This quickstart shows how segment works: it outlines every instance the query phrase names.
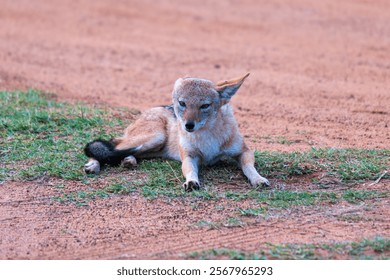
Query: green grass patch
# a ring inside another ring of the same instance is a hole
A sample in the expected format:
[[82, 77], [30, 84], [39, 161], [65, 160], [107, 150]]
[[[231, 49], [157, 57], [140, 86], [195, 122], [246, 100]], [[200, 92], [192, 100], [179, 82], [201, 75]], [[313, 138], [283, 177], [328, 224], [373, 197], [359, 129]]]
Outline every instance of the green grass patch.
[[267, 143], [272, 144], [272, 143], [276, 143], [284, 145], [290, 145], [292, 144], [302, 142], [299, 140], [294, 140], [288, 139], [284, 136], [277, 136], [267, 135], [269, 136], [261, 137], [265, 139]]
[[245, 208], [247, 209], [241, 208], [239, 208], [237, 209], [240, 214], [240, 215], [245, 216], [260, 216], [265, 213], [265, 209], [263, 208]]
[[324, 244], [275, 244], [267, 243], [262, 245], [259, 249], [254, 252], [248, 252], [240, 250], [225, 248], [215, 248], [208, 250], [192, 252], [186, 255], [187, 258], [192, 259], [224, 259], [241, 260], [268, 259], [291, 260], [303, 260], [326, 259], [390, 259], [390, 239], [378, 236], [372, 239], [364, 239], [359, 242], [348, 242]]
[[94, 200], [98, 198], [108, 198], [114, 194], [128, 194], [132, 193], [136, 191], [137, 182], [133, 183], [123, 180], [121, 180], [115, 183], [114, 182], [105, 187], [98, 189], [93, 189], [83, 190], [75, 192], [67, 192], [59, 196], [53, 197], [53, 200], [62, 203], [67, 203], [72, 202], [79, 206], [86, 206], [90, 200]]
[[342, 193], [341, 198], [351, 203], [355, 203], [356, 204], [363, 201], [368, 200], [382, 198], [389, 197], [389, 192], [387, 191], [381, 192], [377, 191], [357, 190], [353, 190], [349, 189], [351, 190], [347, 190]]
[[193, 252], [189, 253], [186, 257], [190, 259], [210, 260], [211, 259], [220, 259], [241, 260], [256, 260], [267, 259], [266, 257], [260, 254], [260, 255], [256, 253], [249, 253], [239, 250], [230, 249], [226, 248], [213, 248], [213, 249], [197, 252]]
[[[255, 152], [257, 166], [265, 176], [285, 179], [289, 177], [313, 173], [318, 171], [326, 173], [330, 176], [337, 178], [342, 182], [353, 182], [365, 180], [375, 180], [386, 170], [390, 170], [390, 150], [377, 150], [371, 149], [367, 150], [355, 149], [341, 149], [325, 148], [317, 149], [313, 148], [306, 152], [294, 152], [290, 153], [270, 152]], [[390, 178], [390, 174], [386, 174], [383, 178]]]
[[192, 227], [199, 228], [217, 229], [226, 228], [242, 227], [247, 225], [247, 223], [241, 220], [240, 217], [233, 216], [227, 218], [223, 220], [215, 221], [205, 220], [201, 220], [191, 225]]
[[0, 116], [0, 144], [1, 148], [0, 157], [2, 164], [0, 176], [0, 180], [30, 180], [42, 176], [53, 176], [65, 179], [83, 179], [86, 175], [81, 171], [86, 159], [82, 152], [85, 144], [95, 138], [113, 136], [112, 133], [107, 132], [108, 128], [118, 129], [123, 125], [120, 119], [112, 118], [112, 112], [78, 104], [73, 105], [55, 101], [36, 91], [30, 89], [27, 93], [15, 92], [0, 92], [0, 101], [1, 105]]
[[[109, 138], [119, 135], [128, 124], [129, 111], [118, 109], [114, 111], [81, 104], [71, 104], [55, 101], [54, 96], [41, 93], [32, 89], [26, 92], [0, 92], [0, 182], [10, 180], [32, 180], [46, 176], [83, 182], [87, 185], [104, 179], [107, 188], [114, 187], [119, 173], [111, 168], [106, 169], [98, 176], [84, 174], [83, 166], [87, 160], [82, 151], [86, 143], [97, 138]], [[156, 159], [142, 161], [136, 171], [146, 174], [147, 179], [130, 183], [131, 187], [148, 199], [160, 197], [192, 197], [205, 200], [225, 198], [237, 200], [244, 199], [254, 199], [266, 207], [289, 207], [293, 205], [310, 205], [323, 202], [336, 202], [342, 198], [354, 204], [369, 199], [385, 197], [389, 194], [376, 192], [357, 192], [353, 190], [339, 194], [324, 192], [298, 192], [274, 190], [253, 190], [246, 192], [220, 190], [217, 186], [221, 184], [229, 184], [235, 180], [244, 186], [248, 182], [234, 164], [223, 165], [201, 170], [204, 186], [201, 190], [187, 193], [183, 190], [182, 183], [184, 179], [181, 173], [179, 162]], [[283, 153], [279, 152], [256, 152], [256, 165], [263, 175], [271, 179], [278, 178], [286, 179], [319, 171], [346, 183], [377, 179], [385, 170], [389, 170], [390, 150], [326, 149], [313, 149], [306, 152]], [[62, 201], [74, 201], [82, 203], [90, 199], [108, 196], [113, 193], [104, 189], [71, 194]], [[390, 178], [389, 172], [382, 179]], [[249, 209], [245, 215], [252, 215]]]
[[[390, 197], [390, 191], [377, 191], [355, 190], [351, 189], [342, 191], [337, 193], [336, 192], [304, 191], [297, 191], [279, 190], [269, 189], [271, 190], [258, 191], [254, 190], [247, 192], [229, 191], [225, 193], [225, 198], [231, 199], [237, 201], [250, 199], [254, 200], [262, 206], [261, 210], [265, 210], [268, 208], [288, 208], [292, 206], [306, 206], [318, 204], [334, 204], [342, 200], [345, 200], [351, 203], [357, 204], [369, 200]], [[243, 209], [243, 213], [253, 213], [253, 210], [249, 210], [249, 212]]]

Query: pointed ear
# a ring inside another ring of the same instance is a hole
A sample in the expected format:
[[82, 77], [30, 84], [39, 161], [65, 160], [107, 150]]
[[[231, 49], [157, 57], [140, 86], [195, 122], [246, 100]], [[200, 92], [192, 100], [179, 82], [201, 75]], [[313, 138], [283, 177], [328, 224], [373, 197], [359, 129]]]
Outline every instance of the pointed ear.
[[247, 74], [239, 78], [237, 78], [220, 82], [217, 83], [215, 87], [216, 90], [219, 94], [223, 102], [223, 103], [227, 103], [240, 87], [244, 81], [250, 74], [251, 73], [247, 73]]
[[183, 78], [179, 78], [175, 81], [174, 86], [174, 91], [176, 91], [181, 85], [183, 81]]

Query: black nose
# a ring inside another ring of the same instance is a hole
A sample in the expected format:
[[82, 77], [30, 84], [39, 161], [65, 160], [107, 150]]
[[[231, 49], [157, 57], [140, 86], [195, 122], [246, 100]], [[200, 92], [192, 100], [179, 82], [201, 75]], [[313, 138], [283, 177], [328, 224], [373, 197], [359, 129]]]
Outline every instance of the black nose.
[[193, 130], [195, 126], [194, 122], [189, 122], [185, 124], [185, 127], [187, 131], [192, 131]]

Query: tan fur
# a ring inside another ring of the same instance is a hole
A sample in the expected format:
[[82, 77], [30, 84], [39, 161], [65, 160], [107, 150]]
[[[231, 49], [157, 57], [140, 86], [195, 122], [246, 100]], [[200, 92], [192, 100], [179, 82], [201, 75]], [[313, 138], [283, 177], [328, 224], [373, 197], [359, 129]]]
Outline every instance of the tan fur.
[[226, 87], [230, 85], [238, 84], [242, 84], [245, 79], [251, 74], [249, 73], [247, 73], [247, 74], [241, 77], [236, 78], [229, 80], [221, 81], [216, 84], [216, 89], [219, 90], [224, 87]]
[[[129, 166], [137, 165], [136, 158], [160, 157], [182, 161], [182, 172], [187, 181], [183, 184], [187, 191], [199, 188], [198, 170], [200, 164], [207, 165], [212, 165], [222, 158], [228, 156], [237, 159], [243, 171], [253, 186], [257, 186], [263, 184], [269, 186], [268, 180], [260, 176], [254, 167], [254, 153], [249, 150], [240, 133], [229, 102], [231, 98], [249, 75], [249, 73], [241, 77], [225, 81], [215, 84], [207, 80], [195, 78], [181, 78], [176, 81], [172, 95], [174, 114], [171, 108], [163, 107], [153, 108], [143, 113], [140, 118], [126, 129], [123, 137], [112, 140], [118, 150], [125, 150], [131, 148], [138, 147], [137, 152], [125, 158], [123, 164]], [[97, 160], [91, 159], [84, 168], [89, 172], [101, 170]]]

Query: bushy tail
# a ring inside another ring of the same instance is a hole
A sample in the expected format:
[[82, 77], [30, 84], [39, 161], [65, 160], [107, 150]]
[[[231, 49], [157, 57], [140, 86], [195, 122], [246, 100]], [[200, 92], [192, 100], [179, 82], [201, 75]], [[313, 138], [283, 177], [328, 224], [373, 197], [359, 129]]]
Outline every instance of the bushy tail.
[[135, 153], [139, 150], [139, 147], [136, 147], [124, 150], [116, 150], [114, 144], [110, 141], [98, 139], [88, 143], [84, 149], [85, 155], [89, 157], [97, 160], [101, 164], [118, 165], [126, 157]]

